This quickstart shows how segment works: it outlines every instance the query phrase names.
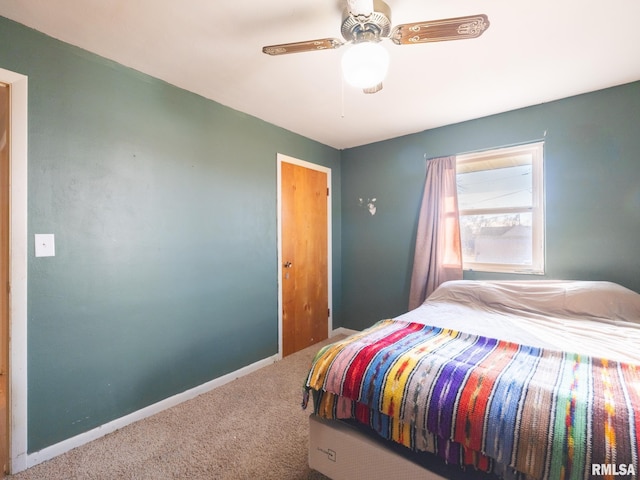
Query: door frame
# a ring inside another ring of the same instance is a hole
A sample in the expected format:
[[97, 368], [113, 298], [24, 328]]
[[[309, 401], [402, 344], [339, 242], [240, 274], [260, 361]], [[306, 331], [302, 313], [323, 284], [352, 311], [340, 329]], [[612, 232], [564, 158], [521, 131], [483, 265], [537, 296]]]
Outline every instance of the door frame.
[[27, 469], [27, 295], [27, 118], [28, 80], [26, 76], [0, 68], [0, 81], [10, 85], [10, 166], [9, 259], [9, 280], [10, 284], [9, 301], [9, 435], [9, 469], [12, 474]]
[[282, 360], [283, 344], [283, 340], [282, 336], [283, 330], [283, 316], [282, 267], [283, 263], [282, 246], [282, 197], [281, 193], [282, 185], [281, 170], [283, 162], [292, 164], [325, 173], [327, 177], [327, 188], [328, 190], [327, 201], [327, 276], [329, 314], [327, 321], [328, 332], [327, 333], [330, 338], [333, 330], [332, 274], [332, 209], [331, 168], [323, 166], [278, 153], [277, 156], [277, 256], [278, 266], [277, 270], [278, 282], [278, 358]]

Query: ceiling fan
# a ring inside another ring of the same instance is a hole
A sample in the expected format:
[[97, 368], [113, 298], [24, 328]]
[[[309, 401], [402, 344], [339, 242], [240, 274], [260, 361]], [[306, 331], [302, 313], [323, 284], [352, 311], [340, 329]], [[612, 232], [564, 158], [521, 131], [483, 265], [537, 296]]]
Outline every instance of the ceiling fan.
[[347, 7], [342, 15], [341, 33], [345, 41], [334, 38], [327, 38], [266, 46], [261, 49], [265, 54], [278, 55], [339, 48], [347, 43], [354, 44], [343, 55], [342, 64], [345, 81], [357, 87], [362, 88], [365, 93], [374, 93], [382, 89], [382, 82], [388, 67], [388, 52], [378, 43], [387, 38], [397, 45], [404, 45], [475, 38], [481, 35], [490, 25], [488, 17], [484, 14], [395, 25], [392, 29], [390, 8], [383, 0], [347, 0]]

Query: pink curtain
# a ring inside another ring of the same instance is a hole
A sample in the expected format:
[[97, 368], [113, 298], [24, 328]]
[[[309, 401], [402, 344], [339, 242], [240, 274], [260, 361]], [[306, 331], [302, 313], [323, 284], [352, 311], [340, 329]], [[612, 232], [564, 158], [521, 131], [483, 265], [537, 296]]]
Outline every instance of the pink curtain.
[[456, 181], [456, 156], [427, 159], [427, 171], [424, 192], [419, 217], [409, 302], [409, 310], [419, 307], [424, 301], [441, 283], [451, 280], [462, 279], [462, 259]]

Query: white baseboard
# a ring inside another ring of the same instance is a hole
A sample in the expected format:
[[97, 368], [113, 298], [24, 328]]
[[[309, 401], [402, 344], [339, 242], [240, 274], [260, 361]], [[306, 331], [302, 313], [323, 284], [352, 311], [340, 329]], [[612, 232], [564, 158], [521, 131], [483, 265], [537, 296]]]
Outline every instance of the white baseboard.
[[[60, 455], [75, 448], [113, 432], [130, 424], [148, 417], [205, 393], [275, 362], [279, 359], [279, 355], [276, 354], [235, 371], [163, 400], [137, 411], [119, 418], [88, 431], [33, 453], [27, 454], [26, 462], [21, 462], [20, 466], [24, 465], [24, 469], [31, 467]], [[11, 473], [18, 473], [19, 469]]]
[[348, 336], [359, 332], [356, 330], [348, 329], [344, 327], [340, 327], [338, 328], [333, 330], [331, 334], [331, 337], [338, 335], [346, 335]]
[[[281, 359], [281, 354], [276, 354], [201, 385], [163, 400], [132, 413], [65, 440], [36, 452], [26, 454], [26, 461], [12, 464], [13, 468], [13, 474], [51, 459], [78, 447], [115, 431], [135, 422], [151, 416], [223, 385], [231, 381], [267, 366]], [[338, 335], [351, 335], [359, 331], [340, 327], [331, 331], [331, 337]]]

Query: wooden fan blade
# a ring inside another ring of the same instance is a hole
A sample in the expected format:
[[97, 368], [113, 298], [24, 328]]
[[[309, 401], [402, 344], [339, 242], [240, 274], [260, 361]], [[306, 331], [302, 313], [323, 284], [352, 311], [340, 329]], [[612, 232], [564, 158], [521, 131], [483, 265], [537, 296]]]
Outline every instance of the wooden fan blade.
[[488, 18], [485, 14], [477, 15], [405, 24], [397, 25], [392, 32], [390, 37], [393, 42], [399, 45], [444, 41], [475, 38], [481, 35], [490, 25]]
[[313, 40], [308, 41], [266, 46], [262, 48], [263, 53], [271, 55], [279, 55], [284, 54], [305, 52], [319, 50], [338, 48], [344, 44], [335, 38], [327, 38], [323, 39]]

